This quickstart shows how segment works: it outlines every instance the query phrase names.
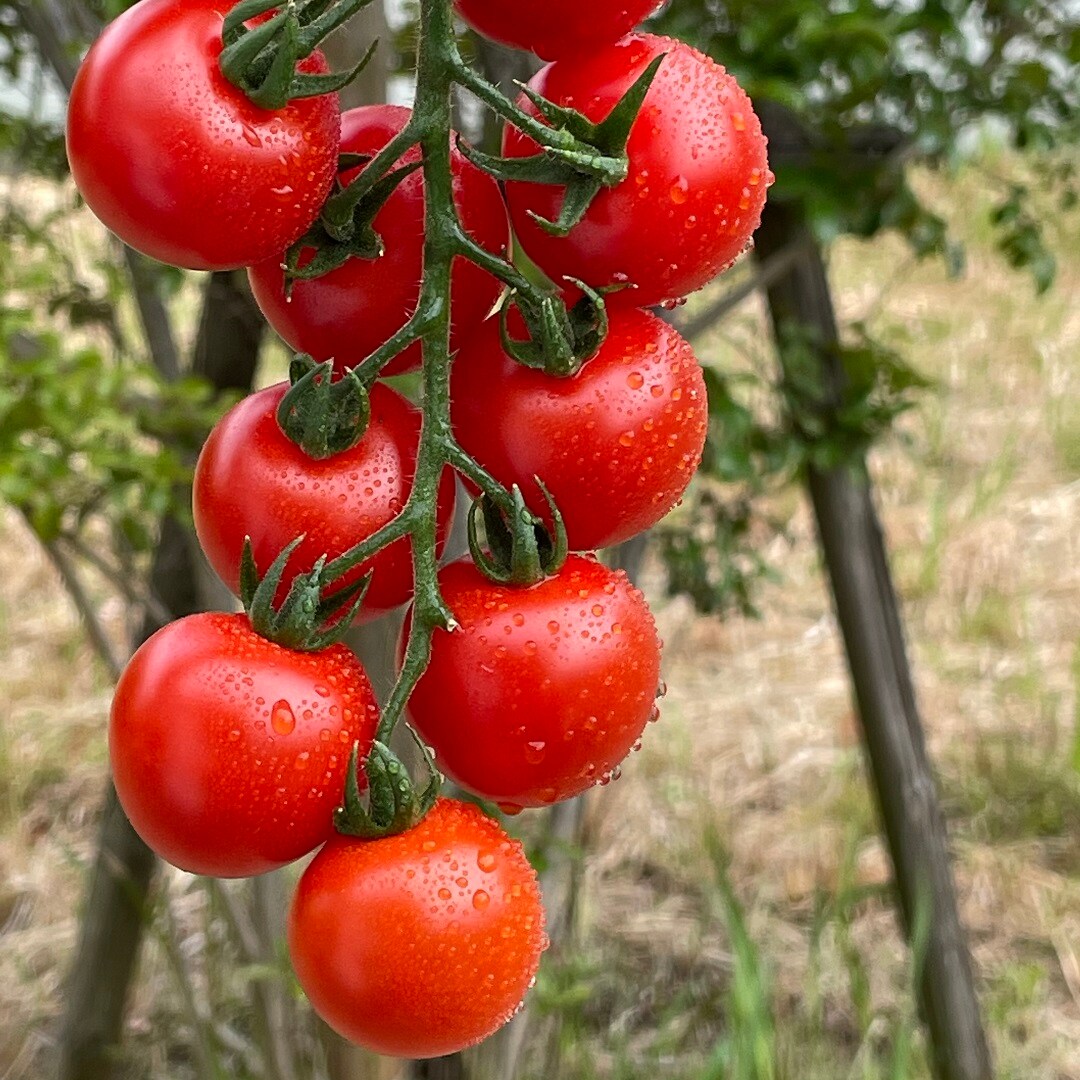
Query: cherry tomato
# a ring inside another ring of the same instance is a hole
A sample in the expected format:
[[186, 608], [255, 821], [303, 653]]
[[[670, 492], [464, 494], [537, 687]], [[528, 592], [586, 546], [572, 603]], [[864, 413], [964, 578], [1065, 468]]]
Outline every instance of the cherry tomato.
[[504, 0], [455, 0], [455, 7], [462, 18], [484, 36], [508, 46], [531, 51], [548, 60], [584, 53], [618, 39], [653, 13], [660, 5], [658, 0], [593, 0], [585, 5], [579, 0], [519, 0], [511, 5]]
[[[415, 309], [420, 290], [424, 234], [424, 180], [418, 171], [403, 180], [373, 220], [373, 225], [386, 247], [383, 256], [373, 260], [351, 258], [341, 267], [315, 280], [294, 282], [290, 301], [285, 298], [280, 257], [266, 260], [248, 271], [254, 295], [271, 326], [293, 349], [308, 353], [320, 361], [334, 359], [339, 369], [353, 367], [400, 329]], [[455, 149], [451, 152], [455, 201], [465, 229], [483, 247], [498, 254], [506, 249], [510, 237], [505, 208], [496, 182], [466, 161]], [[350, 110], [342, 116], [341, 152], [374, 155], [409, 122], [410, 110], [399, 106], [375, 105]], [[452, 309], [455, 332], [468, 332], [488, 314], [502, 290], [499, 282], [472, 263], [458, 258], [452, 274]], [[388, 375], [420, 365], [420, 344], [413, 345], [384, 369]], [[403, 165], [419, 159], [419, 150], [414, 147], [402, 159]], [[342, 176], [347, 183], [363, 170], [351, 169]]]
[[343, 1037], [382, 1054], [413, 1059], [446, 1055], [481, 1041], [512, 1017], [531, 984], [547, 941], [537, 878], [520, 845], [473, 805], [441, 798], [423, 821], [409, 832], [371, 842], [336, 836], [316, 856], [301, 877], [289, 914], [288, 945], [295, 971], [316, 1012]]
[[[282, 601], [295, 574], [309, 571], [322, 554], [334, 558], [373, 533], [401, 512], [411, 488], [421, 423], [420, 413], [400, 394], [379, 383], [370, 390], [371, 421], [364, 435], [354, 448], [321, 461], [311, 458], [285, 435], [278, 424], [275, 412], [288, 386], [283, 382], [242, 399], [214, 428], [203, 449], [196, 468], [193, 491], [193, 511], [197, 534], [209, 562], [229, 588], [238, 593], [240, 561], [245, 537], [250, 536], [257, 569], [263, 574], [283, 548], [303, 533], [304, 538], [287, 565], [277, 599]], [[373, 570], [373, 576], [359, 619], [370, 620], [405, 602], [412, 595], [412, 558], [410, 541], [403, 537], [340, 579], [344, 586]], [[440, 483], [437, 540], [440, 550], [450, 529], [454, 504], [454, 479], [448, 470]]]
[[135, 830], [160, 857], [187, 871], [219, 877], [248, 876], [275, 869], [307, 854], [331, 836], [333, 810], [341, 803], [350, 751], [357, 742], [362, 756], [369, 752], [378, 720], [378, 709], [367, 677], [357, 658], [341, 644], [317, 653], [292, 652], [257, 635], [244, 615], [205, 613], [182, 618], [154, 634], [133, 656], [116, 687], [109, 727], [109, 747], [117, 795]]
[[[529, 86], [557, 104], [572, 107], [597, 122], [603, 119], [655, 56], [666, 54], [627, 142], [630, 173], [624, 182], [600, 192], [579, 224], [564, 238], [549, 236], [529, 215], [530, 211], [555, 221], [563, 190], [550, 185], [514, 181], [505, 187], [515, 233], [532, 259], [559, 284], [567, 274], [597, 286], [626, 282], [636, 286], [611, 295], [610, 303], [644, 307], [685, 296], [709, 282], [743, 251], [759, 221], [771, 175], [766, 160], [766, 140], [748, 97], [723, 67], [684, 43], [647, 34], [632, 34], [619, 42], [541, 69]], [[506, 129], [503, 152], [513, 158], [537, 153], [537, 144], [514, 128]], [[518, 103], [535, 113], [535, 109], [523, 96]]]
[[[220, 0], [141, 0], [107, 26], [82, 63], [72, 89], [67, 118], [67, 151], [75, 182], [93, 212], [127, 244], [152, 257], [183, 268], [223, 270], [245, 266], [281, 252], [306, 231], [321, 209], [337, 168], [340, 114], [336, 93], [294, 101], [280, 111], [263, 111], [219, 71], [223, 14], [234, 5]], [[326, 72], [325, 59], [317, 53], [300, 65], [301, 72]]]
[[610, 332], [600, 349], [575, 376], [560, 379], [517, 363], [503, 352], [497, 318], [488, 321], [464, 347], [452, 367], [452, 417], [458, 441], [504, 485], [519, 484], [533, 512], [545, 513], [546, 504], [533, 477], [541, 477], [563, 515], [571, 549], [584, 550], [616, 544], [652, 526], [674, 507], [699, 465], [707, 428], [706, 390], [701, 370], [688, 343], [669, 325], [648, 312], [619, 308], [610, 313]]
[[659, 716], [655, 703], [660, 677], [660, 647], [653, 618], [642, 596], [622, 572], [608, 569], [592, 557], [571, 555], [560, 572], [528, 589], [490, 583], [467, 558], [447, 565], [440, 573], [441, 592], [462, 628], [453, 632], [435, 631], [429, 665], [409, 701], [408, 710], [421, 737], [435, 750], [439, 770], [467, 790], [499, 804], [509, 812], [566, 799], [612, 778], [619, 764], [639, 740], [648, 720]]

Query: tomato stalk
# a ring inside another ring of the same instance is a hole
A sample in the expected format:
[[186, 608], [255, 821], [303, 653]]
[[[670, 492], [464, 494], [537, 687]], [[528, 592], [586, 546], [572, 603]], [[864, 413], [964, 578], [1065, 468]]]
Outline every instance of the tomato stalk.
[[[625, 140], [656, 65], [638, 83], [609, 120], [594, 126], [578, 114], [532, 98], [546, 123], [513, 104], [466, 65], [457, 47], [450, 0], [421, 0], [414, 107], [408, 123], [365, 166], [351, 184], [328, 199], [319, 223], [293, 250], [293, 269], [301, 246], [324, 233], [325, 247], [295, 277], [312, 276], [308, 268], [321, 260], [329, 266], [366, 252], [342, 252], [350, 245], [369, 246], [373, 215], [407, 169], [398, 163], [413, 146], [420, 149], [425, 189], [424, 271], [416, 310], [401, 329], [354, 368], [350, 378], [369, 387], [393, 358], [419, 340], [423, 359], [423, 419], [411, 492], [401, 512], [368, 538], [304, 578], [305, 595], [288, 598], [282, 608], [341, 611], [356, 598], [328, 596], [315, 608], [309, 595], [315, 577], [324, 589], [397, 539], [411, 538], [415, 598], [399, 675], [382, 712], [373, 750], [364, 765], [368, 781], [368, 806], [362, 804], [354, 754], [345, 804], [336, 818], [339, 830], [365, 836], [387, 835], [411, 827], [427, 812], [437, 794], [439, 777], [428, 751], [423, 747], [427, 776], [421, 793], [388, 746], [410, 696], [429, 663], [434, 630], [454, 631], [458, 625], [439, 588], [435, 508], [441, 479], [448, 466], [480, 488], [491, 555], [481, 557], [480, 566], [490, 576], [527, 586], [554, 570], [565, 557], [565, 538], [557, 508], [551, 505], [557, 536], [549, 540], [539, 519], [526, 509], [521, 494], [498, 483], [453, 437], [450, 410], [451, 265], [459, 256], [475, 263], [507, 286], [530, 334], [533, 354], [519, 347], [523, 362], [571, 375], [598, 346], [606, 328], [602, 298], [590, 289], [582, 309], [570, 312], [555, 292], [527, 279], [507, 258], [489, 253], [466, 232], [455, 203], [451, 159], [453, 131], [452, 97], [455, 84], [468, 88], [497, 113], [533, 137], [551, 161], [525, 166], [551, 173], [551, 182], [566, 184], [573, 213], [585, 205], [572, 192], [618, 183], [626, 174]], [[517, 166], [462, 148], [482, 168], [494, 174]], [[328, 633], [345, 633], [349, 618], [333, 629], [313, 627], [311, 640], [325, 645]], [[263, 610], [259, 622], [271, 626], [276, 616]], [[474, 511], [470, 546], [478, 553]], [[289, 7], [273, 18], [294, 18]]]

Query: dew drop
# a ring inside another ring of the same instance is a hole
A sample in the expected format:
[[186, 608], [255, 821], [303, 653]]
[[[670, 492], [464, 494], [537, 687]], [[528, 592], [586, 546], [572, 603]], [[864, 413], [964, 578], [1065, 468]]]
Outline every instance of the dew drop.
[[543, 741], [529, 741], [525, 747], [525, 758], [528, 763], [534, 765], [540, 764], [544, 759], [546, 751], [546, 743]]
[[472, 899], [472, 905], [477, 910], [484, 910], [490, 905], [490, 897], [488, 893], [482, 889], [475, 892]]
[[683, 204], [687, 201], [689, 190], [689, 183], [686, 178], [680, 176], [672, 185], [669, 191], [669, 195], [671, 202], [679, 205]]
[[634, 371], [627, 376], [627, 385], [633, 389], [638, 389], [642, 387], [644, 383], [644, 376], [639, 372]]
[[497, 863], [497, 858], [492, 852], [481, 852], [477, 858], [477, 865], [480, 870], [486, 873], [493, 871], [496, 867]]
[[279, 700], [273, 705], [271, 713], [271, 725], [276, 733], [283, 736], [291, 733], [295, 729], [296, 720], [290, 705], [286, 700]]

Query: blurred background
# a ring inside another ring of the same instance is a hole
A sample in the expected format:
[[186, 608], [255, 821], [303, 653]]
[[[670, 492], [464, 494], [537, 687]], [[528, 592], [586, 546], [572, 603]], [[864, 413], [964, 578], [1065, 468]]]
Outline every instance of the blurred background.
[[[751, 92], [770, 135], [775, 184], [755, 253], [670, 316], [692, 340], [709, 377], [711, 430], [704, 468], [681, 507], [643, 543], [614, 554], [646, 589], [666, 642], [663, 714], [615, 783], [566, 808], [513, 820], [544, 878], [553, 942], [526, 1010], [503, 1034], [462, 1057], [421, 1064], [378, 1061], [343, 1045], [311, 1016], [287, 966], [281, 928], [294, 870], [244, 883], [208, 882], [153, 863], [107, 797], [106, 721], [114, 678], [137, 641], [172, 616], [228, 602], [201, 564], [190, 532], [189, 469], [212, 422], [248, 387], [282, 380], [289, 358], [253, 309], [244, 275], [171, 271], [122, 249], [81, 205], [66, 172], [62, 132], [65, 95], [81, 53], [120, 0], [6, 0], [0, 4], [0, 729], [0, 1080], [32, 1078], [579, 1078], [737, 1080], [1080, 1079], [1080, 222], [1076, 193], [1080, 5], [1070, 1], [671, 0], [654, 24], [717, 57]], [[378, 36], [382, 46], [348, 103], [409, 100], [413, 18], [409, 4], [376, 2], [333, 45], [338, 67]], [[466, 36], [463, 47], [497, 81], [528, 77], [536, 64]], [[394, 620], [369, 629], [358, 646], [385, 682]], [[941, 805], [920, 819], [911, 808], [929, 759]], [[461, 126], [476, 141], [498, 138], [473, 101], [460, 101]], [[970, 946], [970, 980], [955, 914]]]

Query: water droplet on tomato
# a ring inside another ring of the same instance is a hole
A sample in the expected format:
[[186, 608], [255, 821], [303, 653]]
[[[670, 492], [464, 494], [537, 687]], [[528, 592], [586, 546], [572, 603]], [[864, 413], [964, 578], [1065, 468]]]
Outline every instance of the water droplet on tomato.
[[497, 863], [497, 858], [492, 852], [481, 852], [477, 858], [477, 865], [480, 870], [486, 873], [493, 871], [496, 867]]
[[534, 765], [539, 764], [543, 761], [546, 751], [546, 743], [543, 741], [529, 741], [525, 747], [525, 758], [528, 763]]
[[687, 201], [689, 190], [689, 181], [684, 177], [680, 176], [672, 185], [669, 192], [671, 202], [681, 205]]
[[473, 907], [477, 910], [484, 910], [490, 905], [490, 896], [485, 890], [478, 890], [473, 894], [472, 903]]
[[279, 700], [273, 705], [271, 713], [271, 725], [276, 733], [283, 736], [291, 733], [295, 729], [296, 720], [291, 707], [287, 701]]
[[642, 387], [644, 383], [644, 378], [641, 373], [636, 371], [630, 373], [627, 377], [627, 385], [633, 389], [638, 389]]

